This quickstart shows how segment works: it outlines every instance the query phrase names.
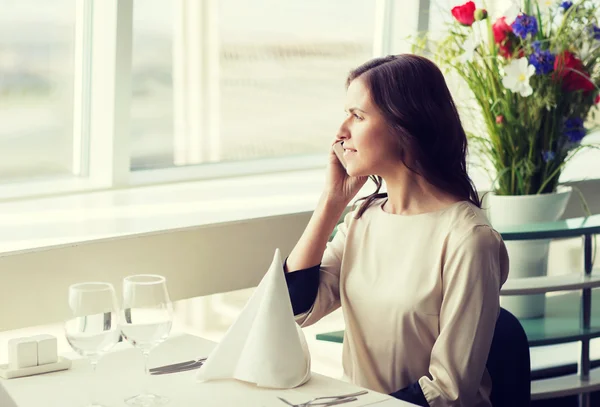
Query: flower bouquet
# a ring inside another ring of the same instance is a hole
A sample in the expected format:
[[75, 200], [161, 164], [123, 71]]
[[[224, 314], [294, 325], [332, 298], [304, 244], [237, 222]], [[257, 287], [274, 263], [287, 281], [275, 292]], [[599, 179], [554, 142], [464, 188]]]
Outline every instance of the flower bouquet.
[[492, 19], [484, 8], [479, 8], [471, 1], [450, 10], [453, 17], [446, 34], [432, 51], [439, 65], [456, 73], [466, 82], [475, 99], [488, 135], [469, 133], [471, 144], [493, 174], [495, 193], [499, 195], [529, 195], [555, 192], [561, 172], [568, 161], [582, 149], [596, 146], [580, 143], [589, 130], [584, 127], [587, 118], [595, 113], [600, 97], [600, 2], [596, 0], [564, 1], [527, 1], [515, 3], [501, 15]]

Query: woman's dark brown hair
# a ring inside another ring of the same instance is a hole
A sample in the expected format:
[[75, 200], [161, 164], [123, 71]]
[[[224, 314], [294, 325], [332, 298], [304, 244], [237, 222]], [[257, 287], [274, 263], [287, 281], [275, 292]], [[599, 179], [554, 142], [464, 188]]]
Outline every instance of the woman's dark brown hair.
[[[452, 195], [481, 207], [480, 199], [466, 169], [467, 137], [461, 123], [459, 115], [442, 73], [434, 63], [423, 57], [410, 54], [402, 54], [372, 59], [349, 73], [346, 83], [347, 88], [354, 79], [360, 78], [369, 90], [372, 100], [383, 115], [392, 131], [402, 163], [411, 171], [422, 176], [431, 184]], [[356, 216], [357, 220], [376, 199], [386, 197], [388, 193], [379, 193], [382, 185], [382, 176], [370, 176], [377, 186], [375, 193], [356, 201], [364, 200]]]

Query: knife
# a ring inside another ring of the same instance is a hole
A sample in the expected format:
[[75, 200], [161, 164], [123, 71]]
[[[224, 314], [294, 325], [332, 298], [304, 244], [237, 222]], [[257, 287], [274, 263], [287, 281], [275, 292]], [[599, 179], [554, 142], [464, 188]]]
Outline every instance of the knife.
[[174, 369], [158, 370], [159, 371], [150, 372], [150, 375], [158, 375], [171, 374], [189, 371], [191, 370], [195, 370], [200, 368], [203, 366], [203, 362], [199, 362], [199, 363], [189, 365]]
[[206, 357], [198, 359], [197, 359], [166, 365], [153, 368], [149, 369], [149, 371], [152, 375], [152, 373], [166, 370], [171, 371], [169, 370], [174, 370], [180, 368], [191, 366], [198, 364], [202, 364], [206, 361]]

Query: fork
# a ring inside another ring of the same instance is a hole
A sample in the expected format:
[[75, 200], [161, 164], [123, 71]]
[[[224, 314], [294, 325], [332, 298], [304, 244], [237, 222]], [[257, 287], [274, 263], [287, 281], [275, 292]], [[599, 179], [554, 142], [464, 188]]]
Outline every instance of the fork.
[[290, 403], [286, 400], [280, 397], [278, 397], [279, 399], [292, 407], [305, 407], [318, 406], [327, 407], [346, 403], [351, 402], [358, 400], [356, 397], [348, 398], [342, 398], [338, 400], [334, 400], [329, 402], [316, 403], [312, 404], [310, 402], [306, 403], [298, 404], [294, 404]]
[[347, 403], [352, 402], [358, 400], [356, 396], [351, 398], [345, 398], [330, 402], [322, 403], [318, 403], [306, 404], [302, 405], [302, 407], [321, 406], [326, 407]]
[[[363, 395], [369, 392], [365, 390], [353, 393], [334, 396], [326, 396], [316, 397], [306, 402], [298, 404], [293, 404], [281, 397], [278, 397], [280, 400], [291, 406], [296, 407], [304, 407], [312, 405], [335, 405], [329, 403], [341, 404], [341, 402], [346, 402], [355, 401], [357, 396]], [[330, 399], [331, 399], [331, 402], [315, 403], [316, 401]], [[351, 401], [350, 398], [354, 398]]]

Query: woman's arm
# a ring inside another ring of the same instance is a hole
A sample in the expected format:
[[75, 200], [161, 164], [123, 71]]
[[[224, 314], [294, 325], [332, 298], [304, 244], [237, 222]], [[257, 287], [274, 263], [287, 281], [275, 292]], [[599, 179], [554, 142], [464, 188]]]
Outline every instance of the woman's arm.
[[[340, 306], [339, 293], [339, 274], [341, 266], [341, 259], [345, 242], [345, 232], [350, 219], [346, 215], [345, 224], [338, 227], [338, 232], [332, 242], [328, 243], [329, 238], [335, 226], [347, 206], [368, 180], [367, 176], [354, 177], [349, 175], [335, 153], [333, 145], [342, 139], [337, 134], [329, 151], [328, 162], [325, 179], [325, 187], [314, 212], [300, 239], [286, 260], [284, 268], [294, 311], [305, 308], [305, 303], [311, 304], [312, 308], [295, 318], [299, 324], [305, 326], [315, 322], [320, 318]], [[292, 277], [290, 271], [311, 269], [315, 268], [314, 272], [305, 272]]]
[[[311, 325], [340, 306], [339, 283], [339, 277], [347, 230], [352, 218], [353, 212], [347, 214], [343, 222], [338, 227], [338, 231], [332, 242], [327, 242], [346, 205], [333, 203], [322, 197], [302, 237], [292, 253], [286, 260], [284, 264], [285, 275], [289, 293], [296, 320], [301, 326]], [[306, 253], [308, 257], [314, 256], [312, 260], [297, 262], [295, 266], [291, 265], [293, 253]], [[308, 265], [301, 269], [303, 265]]]
[[[312, 267], [291, 272], [284, 273], [294, 315], [295, 316], [308, 312], [313, 305], [317, 297], [320, 279], [320, 264]], [[284, 271], [287, 260], [284, 261]]]
[[443, 298], [439, 318], [440, 333], [433, 347], [430, 360], [429, 375], [420, 378], [418, 382], [429, 405], [433, 407], [444, 406], [467, 406], [472, 404], [481, 383], [493, 336], [495, 325], [500, 310], [499, 299], [500, 288], [508, 272], [508, 255], [504, 244], [499, 234], [486, 224], [476, 227], [465, 236], [449, 242], [448, 255], [444, 262], [442, 275], [443, 285]]
[[304, 269], [312, 267], [317, 264], [321, 263], [329, 238], [348, 203], [330, 198], [324, 192], [320, 198], [316, 208], [309, 222], [302, 235], [287, 259], [285, 270], [286, 272]]

